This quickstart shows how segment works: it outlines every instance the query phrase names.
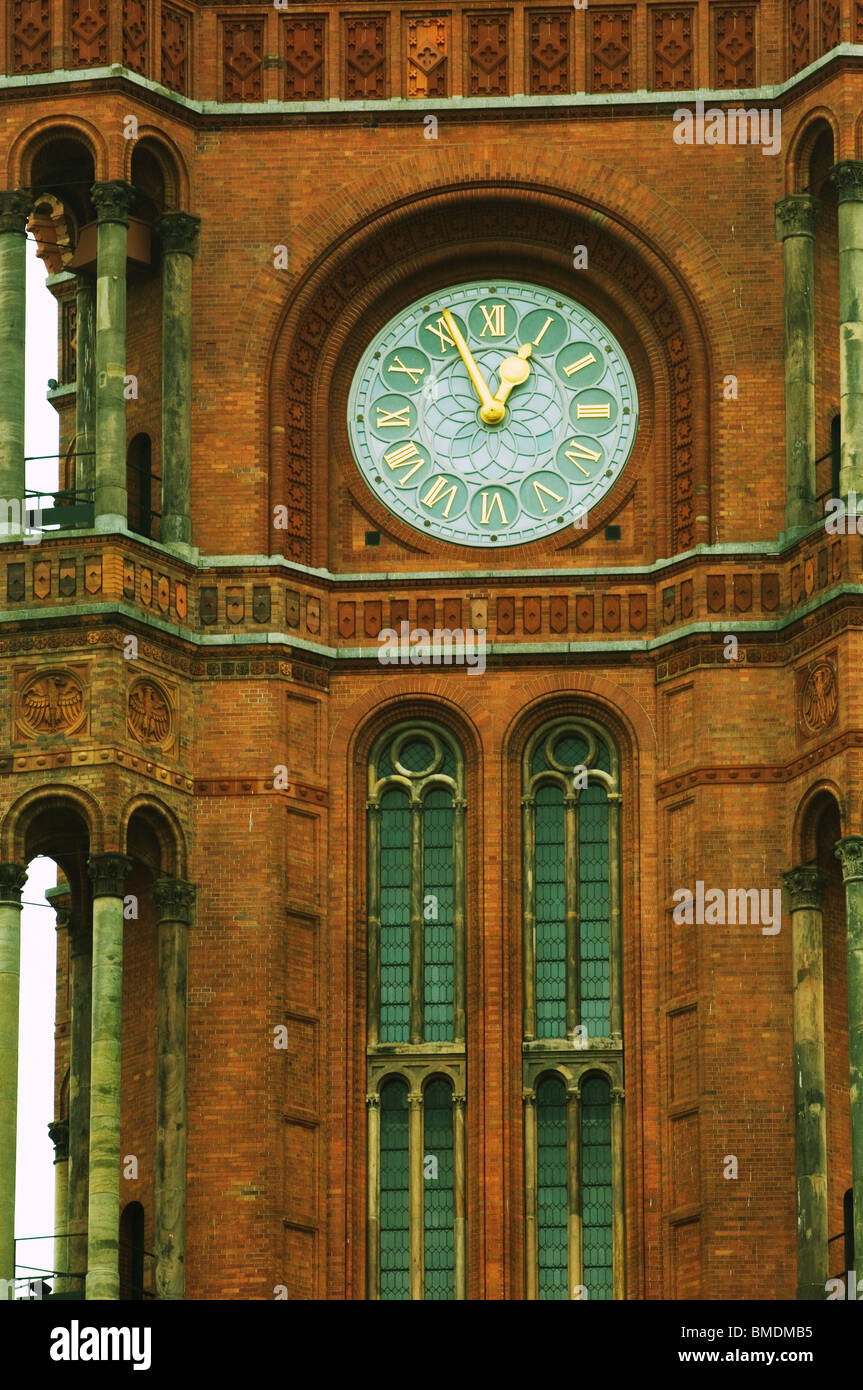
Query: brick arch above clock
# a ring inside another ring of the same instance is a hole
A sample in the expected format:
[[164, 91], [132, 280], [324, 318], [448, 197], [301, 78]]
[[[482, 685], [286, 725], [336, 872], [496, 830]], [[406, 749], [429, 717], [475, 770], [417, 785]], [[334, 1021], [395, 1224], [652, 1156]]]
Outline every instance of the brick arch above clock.
[[[357, 567], [341, 558], [336, 541], [347, 520], [335, 497], [348, 491], [359, 510], [399, 545], [401, 561], [427, 570], [434, 555], [452, 549], [444, 543], [433, 544], [376, 504], [346, 464], [351, 460], [344, 415], [350, 377], [363, 347], [391, 314], [429, 290], [474, 277], [480, 264], [485, 274], [503, 276], [508, 270], [579, 298], [615, 333], [634, 365], [643, 408], [640, 429], [657, 432], [652, 462], [663, 492], [655, 495], [656, 528], [651, 543], [654, 555], [676, 554], [710, 538], [708, 351], [703, 310], [658, 255], [626, 225], [553, 190], [489, 183], [480, 186], [463, 183], [389, 207], [345, 232], [303, 277], [277, 334], [270, 364], [270, 507], [287, 507], [284, 554], [301, 564]], [[508, 549], [499, 564], [541, 563], [562, 551], [558, 563], [573, 565], [577, 542], [562, 534]], [[624, 480], [597, 509], [596, 523], [609, 520], [628, 492]], [[572, 270], [573, 247], [586, 246], [589, 270]], [[695, 418], [706, 423], [696, 432]], [[477, 564], [474, 555], [461, 563]]]

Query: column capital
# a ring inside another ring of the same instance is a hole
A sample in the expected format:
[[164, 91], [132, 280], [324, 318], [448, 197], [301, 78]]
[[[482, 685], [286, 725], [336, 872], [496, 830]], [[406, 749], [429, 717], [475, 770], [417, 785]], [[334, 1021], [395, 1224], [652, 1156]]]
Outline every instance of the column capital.
[[87, 867], [93, 886], [93, 894], [95, 898], [104, 897], [123, 897], [125, 881], [132, 868], [132, 860], [123, 854], [110, 852], [89, 857]]
[[171, 878], [162, 878], [153, 883], [152, 892], [157, 911], [157, 922], [178, 922], [188, 926], [191, 922], [196, 899], [197, 885], [188, 881]]
[[522, 1094], [523, 1105], [526, 1107], [535, 1107], [536, 1103], [536, 1093], [535, 1089], [529, 1088], [524, 1088]]
[[845, 884], [863, 879], [863, 836], [849, 835], [839, 840], [836, 844], [834, 852], [836, 857], [840, 860], [842, 866], [843, 880]]
[[0, 862], [0, 905], [8, 905], [20, 907], [22, 890], [27, 878], [27, 869], [25, 865], [12, 861]]
[[32, 196], [28, 193], [18, 190], [5, 190], [0, 192], [0, 233], [20, 232], [23, 236], [26, 230], [26, 223], [33, 204]]
[[366, 1105], [369, 1110], [380, 1110], [380, 1095], [377, 1093], [371, 1093], [366, 1095]]
[[815, 223], [820, 204], [818, 199], [808, 194], [801, 193], [789, 195], [775, 203], [775, 237], [777, 241], [783, 241], [789, 237], [808, 237], [814, 239], [815, 231]]
[[54, 1165], [69, 1159], [69, 1119], [61, 1119], [50, 1122], [47, 1127], [50, 1139], [55, 1149]]
[[134, 188], [123, 180], [113, 180], [105, 182], [95, 183], [90, 189], [90, 198], [96, 210], [99, 223], [119, 223], [128, 227], [129, 214], [136, 196]]
[[792, 914], [805, 909], [821, 910], [824, 894], [828, 880], [826, 872], [816, 866], [798, 866], [782, 873], [783, 891], [788, 894], [790, 901], [789, 909]]
[[839, 203], [863, 201], [863, 161], [857, 160], [844, 160], [834, 165], [830, 171], [830, 178], [836, 187]]
[[189, 213], [178, 211], [163, 214], [156, 223], [155, 229], [161, 241], [163, 254], [184, 254], [191, 257], [195, 254], [197, 240], [202, 219]]

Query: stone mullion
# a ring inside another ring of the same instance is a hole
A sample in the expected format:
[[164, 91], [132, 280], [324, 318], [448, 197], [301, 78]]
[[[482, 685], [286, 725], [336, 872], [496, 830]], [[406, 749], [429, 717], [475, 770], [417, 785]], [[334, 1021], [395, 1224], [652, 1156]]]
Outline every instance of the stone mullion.
[[27, 874], [25, 865], [9, 861], [0, 863], [0, 1279], [11, 1280], [15, 1275], [15, 1202], [17, 1134], [18, 1055], [21, 895]]
[[526, 1089], [523, 1093], [524, 1173], [525, 1247], [525, 1299], [538, 1300], [538, 1244], [537, 1135], [536, 1094], [535, 1089]]
[[162, 244], [162, 466], [163, 498], [160, 540], [181, 555], [191, 552], [191, 405], [192, 383], [191, 353], [192, 293], [192, 259], [201, 220], [183, 211], [162, 215], [157, 225]]
[[367, 895], [368, 969], [367, 992], [367, 1043], [369, 1047], [377, 1047], [380, 1036], [381, 989], [381, 806], [370, 802], [367, 807]]
[[366, 1253], [367, 1285], [366, 1295], [368, 1299], [380, 1300], [380, 1137], [381, 1127], [379, 1094], [375, 1093], [366, 1096], [367, 1114], [367, 1249]]
[[458, 1302], [467, 1299], [467, 1237], [466, 1214], [466, 1163], [467, 1159], [466, 1142], [465, 1095], [453, 1092], [453, 1147], [454, 1181], [453, 1197], [454, 1209], [454, 1297]]
[[156, 1148], [154, 1194], [155, 1222], [156, 1298], [182, 1301], [185, 1294], [187, 1106], [187, 1022], [188, 928], [193, 918], [196, 886], [182, 880], [162, 879], [153, 884], [153, 895], [158, 915], [157, 1051], [156, 1104]]
[[854, 1218], [853, 1243], [854, 1269], [863, 1264], [863, 837], [847, 836], [839, 841], [835, 851], [842, 865], [846, 897], [847, 967], [849, 1059], [850, 1066], [850, 1102], [853, 1205]]
[[523, 961], [523, 1039], [529, 1042], [536, 1038], [536, 888], [535, 863], [535, 798], [531, 795], [522, 797], [522, 939]]
[[[23, 509], [26, 483], [25, 447], [25, 333], [26, 311], [26, 219], [31, 207], [30, 197], [19, 191], [5, 191], [0, 194], [0, 497], [6, 502], [16, 500]], [[8, 526], [12, 519], [5, 510], [0, 517], [0, 524]], [[9, 529], [0, 535], [13, 533]]]
[[453, 994], [454, 1009], [453, 1034], [454, 1041], [464, 1044], [466, 1033], [466, 991], [465, 968], [466, 940], [466, 823], [466, 801], [456, 796], [453, 801]]
[[825, 873], [816, 867], [800, 866], [783, 874], [783, 888], [789, 897], [792, 922], [792, 974], [797, 1212], [797, 1298], [803, 1300], [824, 1299], [828, 1273], [828, 1205], [824, 1010], [823, 991], [822, 902], [826, 881]]
[[785, 370], [786, 465], [785, 527], [788, 531], [809, 525], [816, 519], [815, 500], [815, 460], [816, 456], [815, 401], [814, 238], [818, 201], [807, 194], [794, 194], [777, 203], [775, 209], [776, 237], [783, 243], [784, 283], [784, 346]]
[[621, 824], [621, 795], [617, 792], [608, 792], [607, 796], [608, 808], [608, 860], [610, 983], [610, 1028], [612, 1036], [621, 1046], [623, 1029], [622, 966], [623, 955], [620, 874]]
[[126, 354], [126, 303], [127, 235], [129, 214], [135, 191], [121, 180], [94, 184], [90, 194], [98, 215], [95, 357], [95, 422], [96, 444], [95, 475], [95, 528], [101, 531], [114, 531], [127, 525], [125, 374]]
[[566, 1090], [567, 1205], [568, 1299], [573, 1299], [575, 1288], [583, 1283], [583, 1227], [581, 1185], [581, 1122], [580, 1089], [575, 1085]]
[[90, 1118], [90, 1155], [86, 1300], [118, 1300], [120, 1292], [119, 1269], [120, 1144], [123, 954], [123, 885], [132, 865], [130, 859], [121, 854], [109, 853], [91, 856], [87, 866], [93, 882], [93, 938]]
[[578, 826], [578, 804], [576, 795], [564, 794], [564, 894], [565, 916], [565, 1033], [570, 1036], [580, 1023], [580, 989], [581, 967], [579, 903]]
[[421, 802], [412, 800], [410, 810], [411, 841], [410, 848], [410, 931], [409, 941], [410, 963], [410, 1040], [412, 1045], [422, 1043], [424, 1032], [423, 1022], [424, 1008], [424, 927], [423, 904], [424, 872], [423, 839], [423, 808]]
[[625, 1162], [624, 1089], [619, 1086], [612, 1086], [610, 1091], [611, 1109], [612, 1214], [612, 1255], [613, 1299], [624, 1300], [626, 1293], [625, 1246]]
[[76, 301], [76, 459], [75, 482], [76, 490], [91, 490], [95, 485], [95, 313], [96, 287], [94, 278], [80, 270], [77, 274]]
[[423, 1098], [421, 1092], [412, 1091], [408, 1096], [409, 1118], [409, 1240], [410, 1262], [410, 1296], [412, 1300], [421, 1301], [424, 1295], [424, 1165]]
[[840, 490], [844, 498], [851, 492], [863, 495], [863, 161], [847, 160], [836, 164], [830, 173], [838, 194], [841, 450]]

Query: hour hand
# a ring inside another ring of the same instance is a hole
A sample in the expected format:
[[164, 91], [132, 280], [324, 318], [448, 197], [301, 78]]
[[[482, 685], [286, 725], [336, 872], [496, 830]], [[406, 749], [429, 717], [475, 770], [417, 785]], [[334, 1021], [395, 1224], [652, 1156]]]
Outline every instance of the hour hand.
[[523, 383], [529, 377], [530, 369], [527, 359], [532, 355], [532, 345], [528, 343], [521, 346], [518, 350], [517, 355], [505, 358], [498, 369], [500, 380], [500, 384], [493, 398], [497, 402], [504, 403], [514, 387]]
[[485, 423], [497, 423], [504, 418], [506, 411], [502, 401], [498, 401], [493, 396], [473, 356], [450, 311], [444, 310], [442, 316], [444, 322], [466, 367], [472, 383], [481, 403], [480, 416]]

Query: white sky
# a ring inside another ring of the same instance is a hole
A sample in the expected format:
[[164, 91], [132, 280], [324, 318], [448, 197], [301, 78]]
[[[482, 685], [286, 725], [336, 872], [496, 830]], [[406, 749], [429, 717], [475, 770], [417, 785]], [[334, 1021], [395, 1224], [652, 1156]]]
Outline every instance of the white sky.
[[[56, 884], [56, 866], [49, 860], [42, 858], [32, 861], [28, 880], [23, 891], [19, 1049], [18, 1135], [16, 1202], [16, 1238], [52, 1234], [54, 1213], [54, 1151], [46, 1127], [54, 1118], [53, 1090], [56, 941], [55, 914], [44, 899], [44, 890]], [[57, 376], [57, 305], [45, 284], [45, 268], [35, 255], [35, 243], [27, 238], [26, 455], [56, 454], [58, 447], [58, 416], [45, 397], [48, 378]], [[17, 1248], [18, 1276], [31, 1272], [23, 1266], [53, 1270], [53, 1239], [19, 1241]], [[27, 487], [51, 488], [58, 484], [58, 463], [50, 460], [27, 465]]]

